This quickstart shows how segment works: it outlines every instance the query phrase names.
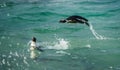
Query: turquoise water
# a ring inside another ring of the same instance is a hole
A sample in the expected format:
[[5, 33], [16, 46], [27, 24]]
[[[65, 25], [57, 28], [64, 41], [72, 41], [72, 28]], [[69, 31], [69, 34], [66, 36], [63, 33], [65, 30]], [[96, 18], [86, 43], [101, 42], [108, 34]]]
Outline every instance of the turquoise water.
[[[9, 1], [5, 0], [0, 2], [0, 70], [120, 70], [120, 30], [120, 16], [120, 5], [120, 1], [118, 0], [90, 0], [92, 1], [86, 0], [14, 0], [16, 1], [12, 0]], [[34, 35], [36, 37], [39, 44], [42, 45], [45, 51], [40, 54], [38, 58], [39, 59], [34, 60], [30, 58], [29, 46], [27, 46], [27, 44], [31, 39]], [[87, 18], [89, 22], [93, 27], [91, 31], [88, 26], [81, 24], [60, 24], [58, 21], [72, 15], [80, 15]], [[103, 39], [96, 38], [94, 34], [96, 31], [97, 35], [104, 37]], [[93, 29], [95, 32], [92, 32]]]

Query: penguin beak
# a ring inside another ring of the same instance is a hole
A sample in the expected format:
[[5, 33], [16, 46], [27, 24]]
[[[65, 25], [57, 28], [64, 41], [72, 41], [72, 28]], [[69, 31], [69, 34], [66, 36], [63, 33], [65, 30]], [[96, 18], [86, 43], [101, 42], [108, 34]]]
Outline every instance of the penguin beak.
[[58, 22], [63, 23], [67, 22], [65, 21], [67, 20], [61, 20]]

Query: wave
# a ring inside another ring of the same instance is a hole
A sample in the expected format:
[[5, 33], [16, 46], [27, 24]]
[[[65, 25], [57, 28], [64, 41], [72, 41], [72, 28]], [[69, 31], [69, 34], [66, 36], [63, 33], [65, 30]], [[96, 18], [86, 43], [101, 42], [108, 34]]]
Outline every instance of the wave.
[[109, 30], [120, 30], [120, 27], [118, 26], [114, 26], [116, 27], [110, 26], [112, 27], [108, 26], [110, 27], [105, 27], [102, 29]]
[[[25, 11], [25, 12], [20, 12], [16, 14], [15, 16], [14, 15], [9, 17], [11, 17], [11, 19], [15, 19], [15, 20], [25, 20], [25, 21], [46, 21], [46, 20], [49, 20], [51, 16], [53, 18], [53, 17], [58, 17], [59, 16], [59, 17], [62, 16], [62, 17], [67, 15], [62, 14], [61, 13], [51, 12], [51, 11], [44, 11], [42, 12], [39, 10], [37, 12], [35, 11], [33, 9], [31, 10], [30, 9], [28, 11]], [[39, 9], [39, 8], [38, 8]], [[40, 12], [39, 11], [40, 11]]]
[[41, 0], [1, 0], [1, 3], [9, 3], [7, 4], [12, 3], [38, 3], [43, 1]]
[[109, 10], [109, 12], [116, 12], [120, 11], [120, 8], [116, 8], [116, 9]]
[[120, 11], [120, 8], [116, 8], [116, 10], [114, 7], [113, 9], [109, 9], [105, 11], [99, 12], [94, 12], [82, 13], [77, 13], [79, 14], [86, 15], [88, 17], [104, 17], [102, 16], [107, 17], [112, 17], [118, 15]]
[[64, 15], [57, 13], [48, 11], [50, 12], [47, 11], [45, 12], [33, 12], [33, 9], [32, 12], [29, 12], [29, 11], [21, 13], [22, 12], [17, 13], [16, 16], [9, 16], [13, 19], [21, 20], [32, 21], [46, 21], [49, 17], [54, 16], [62, 16]]
[[22, 13], [17, 16], [48, 16], [53, 15], [51, 16], [56, 15], [60, 15], [60, 14], [53, 12], [52, 12], [48, 11], [50, 12], [46, 11], [44, 12], [34, 12], [28, 13], [30, 12], [26, 13]]
[[[112, 1], [108, 0], [104, 1], [99, 0], [101, 1], [97, 0], [92, 0], [94, 1], [83, 1], [75, 2], [75, 4], [77, 4], [79, 6], [84, 6], [82, 7], [78, 7], [81, 8], [83, 10], [87, 11], [87, 13], [82, 12], [79, 14], [85, 15], [89, 17], [90, 16], [91, 17], [92, 15], [92, 17], [96, 16], [94, 17], [103, 16], [108, 17], [115, 16], [114, 12], [115, 13], [119, 13], [120, 11], [119, 5], [120, 1], [116, 0], [110, 0]], [[94, 10], [95, 9], [97, 10]]]
[[43, 28], [33, 29], [34, 32], [39, 33], [57, 33], [61, 32], [64, 33], [62, 32], [69, 33], [70, 33], [78, 31], [82, 29], [85, 29], [83, 28], [74, 28], [66, 27], [62, 27], [60, 28]]
[[44, 19], [39, 19], [41, 18], [34, 19], [30, 19], [30, 17], [28, 18], [18, 16], [10, 18], [13, 20], [19, 21], [23, 20], [21, 21], [36, 21], [34, 22], [38, 21], [42, 21], [41, 22], [46, 20]]
[[94, 12], [82, 13], [78, 13], [76, 14], [81, 14], [87, 17], [104, 17], [102, 16], [107, 17], [115, 16], [115, 14], [108, 14], [108, 11], [104, 11], [106, 12]]
[[94, 5], [100, 5], [101, 3], [101, 5], [105, 4], [109, 4], [119, 2], [116, 0], [110, 0], [112, 1], [108, 0], [110, 1], [84, 1], [76, 3], [78, 4], [85, 4], [89, 5], [87, 4]]

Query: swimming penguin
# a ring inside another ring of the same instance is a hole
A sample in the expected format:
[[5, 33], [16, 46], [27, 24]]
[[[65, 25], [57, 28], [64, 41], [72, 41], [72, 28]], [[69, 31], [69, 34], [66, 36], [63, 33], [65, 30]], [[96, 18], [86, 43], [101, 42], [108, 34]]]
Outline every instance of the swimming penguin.
[[87, 24], [85, 25], [90, 26], [87, 19], [81, 16], [80, 16], [75, 15], [71, 16], [65, 19], [58, 21], [61, 23], [67, 23], [65, 22], [70, 23], [76, 23]]

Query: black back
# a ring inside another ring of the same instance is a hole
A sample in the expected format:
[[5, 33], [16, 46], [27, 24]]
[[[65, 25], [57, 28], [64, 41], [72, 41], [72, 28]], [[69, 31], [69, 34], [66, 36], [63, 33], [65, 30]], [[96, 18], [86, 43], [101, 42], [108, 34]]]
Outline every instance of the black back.
[[69, 17], [65, 20], [75, 20], [80, 21], [81, 19], [86, 21], [87, 22], [89, 21], [85, 18], [81, 16], [74, 15]]

